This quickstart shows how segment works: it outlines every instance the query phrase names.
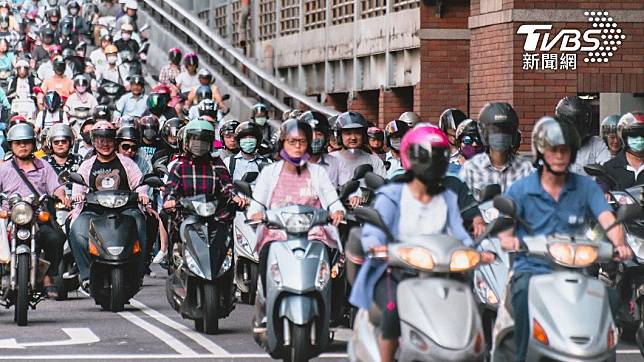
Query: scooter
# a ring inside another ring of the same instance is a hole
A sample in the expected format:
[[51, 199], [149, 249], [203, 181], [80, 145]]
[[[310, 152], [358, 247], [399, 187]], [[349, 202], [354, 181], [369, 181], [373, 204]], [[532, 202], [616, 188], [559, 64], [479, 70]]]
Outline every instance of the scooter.
[[45, 298], [42, 282], [46, 272], [49, 268], [50, 263], [40, 258], [40, 251], [36, 244], [35, 236], [38, 228], [37, 222], [48, 222], [50, 216], [46, 208], [47, 196], [43, 195], [38, 199], [31, 197], [22, 197], [15, 193], [9, 197], [0, 194], [0, 198], [6, 200], [10, 208], [10, 212], [0, 211], [0, 218], [9, 220], [8, 228], [3, 219], [0, 229], [3, 238], [9, 237], [10, 259], [9, 264], [0, 264], [0, 304], [6, 308], [14, 307], [14, 320], [18, 326], [26, 326], [28, 322], [28, 308], [35, 309], [37, 304]]
[[[138, 207], [138, 194], [134, 191], [113, 190], [87, 192], [84, 208], [100, 215], [90, 221], [88, 247], [91, 258], [89, 283], [92, 297], [97, 305], [101, 305], [103, 309], [115, 312], [122, 311], [127, 303], [140, 289], [143, 276], [139, 271], [141, 260], [144, 256], [144, 251], [139, 240], [134, 236], [138, 235], [135, 219], [121, 213], [125, 210]], [[146, 175], [134, 190], [144, 185], [157, 188], [165, 184], [155, 175]], [[69, 177], [70, 181], [80, 185], [87, 186], [80, 174], [72, 172]]]
[[80, 135], [80, 129], [82, 124], [87, 120], [92, 117], [91, 111], [89, 107], [78, 107], [71, 109], [68, 113], [68, 118], [70, 126]]
[[113, 110], [117, 100], [126, 92], [124, 86], [118, 83], [112, 82], [108, 80], [103, 80], [100, 85], [98, 89], [98, 104], [103, 105], [110, 106]]
[[[256, 232], [256, 227], [249, 225], [246, 221], [246, 215], [242, 212], [237, 212], [236, 216], [233, 223], [233, 233], [235, 249], [235, 267], [234, 278], [237, 288], [241, 293], [241, 301], [251, 305], [255, 305], [255, 298], [257, 290], [257, 284], [259, 268], [259, 256], [256, 250], [257, 237]], [[258, 175], [258, 172], [248, 172], [243, 176], [241, 180], [250, 184], [254, 182]]]
[[[401, 325], [401, 337], [399, 341], [397, 361], [483, 361], [485, 354], [485, 343], [482, 325], [474, 297], [464, 277], [465, 273], [477, 267], [480, 260], [479, 251], [463, 246], [461, 242], [446, 235], [428, 235], [390, 244], [385, 253], [363, 253], [366, 257], [383, 261], [387, 260], [389, 267], [403, 271], [409, 277], [399, 282], [396, 292], [398, 309]], [[378, 339], [381, 334], [379, 327], [381, 316], [381, 310], [374, 304], [367, 310], [361, 309], [357, 314], [351, 339], [348, 344], [349, 361], [380, 361]], [[354, 211], [358, 218], [383, 230], [391, 240], [395, 239], [375, 209], [360, 207]], [[347, 245], [347, 250], [361, 248], [359, 240], [352, 239], [358, 245]]]
[[[610, 243], [591, 239], [586, 236], [556, 235], [546, 236], [523, 237], [524, 250], [528, 255], [540, 257], [552, 261], [554, 268], [552, 273], [532, 276], [529, 283], [528, 300], [530, 331], [527, 353], [527, 361], [555, 360], [560, 361], [615, 361], [618, 331], [612, 317], [606, 286], [587, 272], [587, 268], [591, 267], [598, 263], [609, 261], [613, 258], [613, 248]], [[494, 328], [494, 343], [491, 356], [493, 361], [511, 361], [515, 359], [514, 320], [506, 308], [501, 308]], [[514, 221], [527, 225], [517, 215], [515, 205], [511, 199], [498, 195], [494, 200], [494, 205], [501, 213], [510, 217], [510, 228]], [[608, 229], [641, 214], [641, 208], [619, 208], [615, 224]], [[493, 224], [492, 229], [499, 231], [508, 227], [498, 228]], [[502, 222], [507, 218], [499, 218], [494, 223]]]
[[[329, 327], [331, 300], [331, 267], [326, 245], [319, 241], [307, 239], [307, 233], [314, 227], [329, 224], [329, 211], [295, 204], [277, 209], [266, 209], [265, 218], [261, 223], [285, 231], [286, 241], [273, 242], [263, 247], [268, 247], [266, 285], [259, 281], [256, 304], [259, 313], [255, 317], [256, 322], [262, 320], [261, 314], [265, 309], [266, 328], [256, 328], [252, 331], [257, 342], [265, 347], [267, 351], [272, 357], [292, 361], [305, 361], [318, 355], [327, 347], [330, 341]], [[252, 191], [248, 183], [238, 180], [234, 182], [237, 188], [243, 195], [252, 198]], [[347, 184], [342, 191], [338, 201], [358, 189], [358, 181]]]
[[166, 294], [169, 304], [184, 318], [194, 320], [196, 330], [208, 334], [217, 333], [219, 326], [219, 319], [225, 318], [234, 308], [233, 300], [235, 287], [233, 283], [232, 267], [233, 261], [233, 244], [231, 238], [227, 238], [225, 244], [219, 245], [214, 244], [209, 238], [208, 224], [218, 210], [218, 201], [207, 201], [206, 194], [179, 199], [179, 208], [185, 211], [187, 215], [182, 222], [179, 230], [181, 241], [173, 246], [170, 274], [166, 281]]

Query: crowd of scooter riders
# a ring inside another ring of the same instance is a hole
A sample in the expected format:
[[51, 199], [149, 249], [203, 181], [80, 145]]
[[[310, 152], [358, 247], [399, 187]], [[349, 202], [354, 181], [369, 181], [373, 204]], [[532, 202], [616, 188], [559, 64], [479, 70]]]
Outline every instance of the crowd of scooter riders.
[[[521, 121], [510, 104], [500, 101], [487, 103], [475, 117], [450, 107], [437, 119], [425, 119], [410, 111], [380, 127], [359, 113], [349, 111], [330, 117], [316, 111], [289, 110], [281, 114], [258, 102], [242, 120], [228, 115], [227, 96], [220, 94], [212, 74], [200, 64], [198, 54], [168, 49], [168, 62], [156, 76], [147, 70], [147, 26], [138, 19], [139, 4], [133, 0], [13, 0], [0, 0], [0, 73], [1, 137], [0, 193], [5, 211], [0, 214], [4, 250], [0, 296], [3, 306], [19, 306], [21, 295], [14, 285], [19, 275], [21, 228], [33, 219], [36, 253], [47, 265], [29, 285], [33, 307], [44, 298], [62, 300], [76, 289], [106, 309], [118, 311], [137, 293], [154, 263], [167, 270], [167, 301], [185, 318], [194, 320], [197, 330], [216, 334], [218, 320], [231, 314], [238, 302], [256, 305], [252, 328], [255, 338], [273, 357], [296, 361], [310, 359], [325, 351], [337, 326], [355, 329], [349, 345], [350, 360], [422, 360], [612, 360], [619, 337], [635, 339], [643, 349], [644, 283], [642, 246], [637, 220], [641, 219], [644, 117], [640, 111], [611, 115], [598, 122], [589, 101], [573, 95], [564, 98], [542, 119]], [[552, 305], [572, 299], [577, 310], [602, 317], [584, 329]], [[41, 212], [22, 221], [18, 198], [42, 201]], [[559, 275], [579, 282], [572, 286], [545, 279]], [[581, 286], [601, 300], [588, 301], [578, 296]], [[530, 149], [522, 149], [522, 132], [531, 134]], [[531, 237], [548, 237], [539, 248]], [[122, 240], [124, 245], [110, 246], [108, 239]], [[597, 347], [591, 353], [585, 338]], [[611, 248], [603, 260], [601, 249]], [[125, 247], [129, 255], [118, 260]]]

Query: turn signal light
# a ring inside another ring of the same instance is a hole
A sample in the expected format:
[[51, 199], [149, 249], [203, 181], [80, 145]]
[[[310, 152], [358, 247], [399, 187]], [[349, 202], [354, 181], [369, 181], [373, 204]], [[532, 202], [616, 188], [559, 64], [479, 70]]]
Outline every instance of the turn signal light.
[[616, 341], [615, 334], [613, 329], [612, 326], [609, 326], [608, 330], [607, 341], [607, 345], [608, 349], [611, 349], [615, 347]]
[[138, 254], [141, 250], [139, 241], [138, 240], [134, 242], [133, 249], [133, 254]]
[[545, 345], [549, 345], [549, 341], [547, 335], [542, 327], [537, 321], [536, 319], [533, 319], [533, 338], [538, 341]]
[[8, 219], [10, 216], [9, 212], [6, 210], [0, 210], [0, 219]]
[[479, 354], [482, 350], [483, 343], [483, 339], [481, 335], [481, 333], [478, 333], [476, 337], [474, 348], [475, 348], [475, 353]]
[[98, 249], [94, 243], [90, 238], [88, 243], [89, 245], [89, 251], [90, 255], [97, 256], [99, 256], [99, 252]]
[[40, 211], [38, 214], [38, 221], [43, 223], [47, 223], [49, 221], [50, 217], [50, 216], [49, 212], [45, 211]]

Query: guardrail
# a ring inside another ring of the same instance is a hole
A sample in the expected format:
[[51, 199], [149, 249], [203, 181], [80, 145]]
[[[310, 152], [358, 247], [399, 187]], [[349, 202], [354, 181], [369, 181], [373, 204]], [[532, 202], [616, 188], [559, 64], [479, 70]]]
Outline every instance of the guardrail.
[[313, 110], [318, 111], [328, 116], [338, 115], [337, 111], [312, 100], [262, 69], [214, 32], [200, 19], [190, 13], [171, 0], [143, 0], [145, 11], [156, 18], [162, 25], [171, 27], [176, 30], [177, 34], [182, 33], [187, 43], [202, 55], [206, 55], [212, 66], [219, 72], [228, 77], [233, 85], [245, 89], [246, 96], [253, 96], [283, 112], [291, 107], [281, 100], [287, 97]]

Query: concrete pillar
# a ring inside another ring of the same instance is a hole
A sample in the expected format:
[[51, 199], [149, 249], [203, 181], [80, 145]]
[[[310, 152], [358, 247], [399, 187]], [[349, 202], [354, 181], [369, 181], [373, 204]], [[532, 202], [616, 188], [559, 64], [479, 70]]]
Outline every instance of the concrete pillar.
[[633, 111], [644, 111], [644, 97], [641, 96], [637, 97], [630, 93], [600, 93], [600, 115], [599, 119], [601, 120], [610, 115], [615, 114], [622, 114]]

